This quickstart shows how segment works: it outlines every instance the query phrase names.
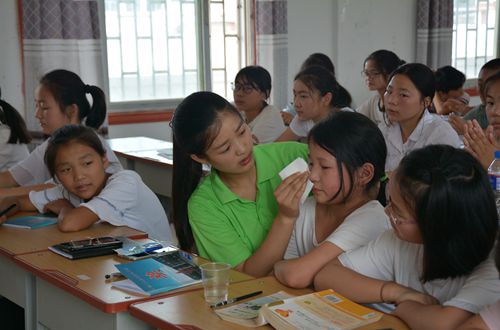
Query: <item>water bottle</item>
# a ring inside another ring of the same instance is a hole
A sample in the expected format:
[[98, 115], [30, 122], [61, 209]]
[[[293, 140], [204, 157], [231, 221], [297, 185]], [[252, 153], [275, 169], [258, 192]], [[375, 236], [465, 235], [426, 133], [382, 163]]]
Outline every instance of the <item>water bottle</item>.
[[495, 153], [495, 157], [494, 159], [488, 168], [488, 173], [489, 179], [495, 195], [495, 199], [497, 208], [497, 211], [500, 211], [500, 151], [496, 151]]

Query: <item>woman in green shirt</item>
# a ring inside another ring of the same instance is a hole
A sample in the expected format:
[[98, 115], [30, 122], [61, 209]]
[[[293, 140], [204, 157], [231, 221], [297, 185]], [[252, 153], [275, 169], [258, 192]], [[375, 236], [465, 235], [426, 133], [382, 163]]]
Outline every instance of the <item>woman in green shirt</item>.
[[[181, 248], [189, 250], [196, 248], [201, 256], [216, 261], [229, 263], [238, 270], [257, 276], [265, 275], [271, 271], [274, 263], [283, 258], [298, 212], [298, 202], [305, 188], [308, 173], [297, 173], [282, 181], [277, 173], [297, 157], [307, 158], [307, 145], [294, 142], [278, 143], [254, 146], [250, 129], [236, 109], [222, 97], [210, 92], [199, 92], [190, 95], [178, 106], [172, 120], [174, 165], [172, 193], [173, 197], [173, 216]], [[203, 177], [202, 165], [210, 165], [210, 173]]]

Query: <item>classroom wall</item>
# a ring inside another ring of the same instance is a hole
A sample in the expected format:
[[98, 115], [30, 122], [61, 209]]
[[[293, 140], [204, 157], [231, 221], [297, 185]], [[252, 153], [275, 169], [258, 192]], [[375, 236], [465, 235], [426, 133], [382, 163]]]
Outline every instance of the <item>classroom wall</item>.
[[[360, 75], [364, 58], [375, 49], [386, 48], [394, 51], [407, 61], [413, 61], [415, 50], [415, 16], [416, 0], [316, 0], [312, 1], [288, 0], [288, 45], [289, 49], [288, 80], [289, 100], [293, 99], [292, 93], [293, 79], [304, 59], [313, 52], [322, 52], [329, 55], [335, 63], [338, 80], [351, 92], [355, 103], [359, 104], [370, 96]], [[25, 111], [21, 91], [22, 75], [20, 50], [18, 44], [17, 0], [3, 0], [0, 4], [0, 72], [0, 84], [7, 99], [19, 109], [24, 109], [24, 113], [32, 114], [32, 103], [28, 104]], [[118, 137], [140, 135], [170, 140], [170, 129], [165, 122], [161, 123], [110, 126], [110, 137]]]
[[17, 0], [2, 0], [0, 6], [0, 86], [2, 90], [2, 98], [19, 110], [23, 116], [25, 116], [24, 103], [22, 92], [22, 79], [21, 52], [19, 42], [18, 16], [17, 11]]

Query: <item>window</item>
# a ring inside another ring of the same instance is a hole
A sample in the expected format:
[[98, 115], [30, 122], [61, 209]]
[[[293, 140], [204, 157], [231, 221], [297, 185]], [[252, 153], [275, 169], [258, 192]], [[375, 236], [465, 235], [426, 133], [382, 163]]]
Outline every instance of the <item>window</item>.
[[[245, 22], [245, 0], [105, 0], [105, 18], [107, 61], [110, 103], [131, 103], [167, 105], [193, 92], [200, 90], [210, 90], [227, 97], [230, 92], [229, 85], [240, 68], [246, 65]], [[209, 31], [203, 27], [209, 25]]]
[[479, 71], [483, 64], [497, 56], [496, 24], [498, 19], [497, 0], [454, 0], [453, 36], [452, 55], [452, 66], [465, 73], [468, 78], [474, 78], [478, 76]]

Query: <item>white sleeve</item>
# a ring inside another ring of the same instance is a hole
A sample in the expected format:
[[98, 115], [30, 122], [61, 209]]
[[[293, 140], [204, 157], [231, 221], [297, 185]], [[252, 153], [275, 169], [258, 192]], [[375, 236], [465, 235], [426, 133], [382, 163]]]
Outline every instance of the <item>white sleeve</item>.
[[427, 139], [426, 145], [433, 144], [443, 144], [452, 146], [456, 148], [460, 147], [461, 143], [459, 136], [449, 123], [440, 118], [438, 119], [442, 121], [438, 127], [432, 131]]
[[357, 109], [356, 107], [356, 112], [360, 113], [364, 115], [369, 118], [371, 118], [370, 117], [371, 99], [371, 98], [362, 103]]
[[327, 241], [334, 244], [344, 251], [352, 250], [365, 245], [376, 238], [390, 227], [387, 216], [384, 211], [382, 206], [376, 201], [371, 201], [367, 206], [357, 210], [347, 217], [344, 221], [326, 240]]
[[276, 108], [269, 105], [263, 109], [262, 118], [259, 118], [254, 127], [252, 127], [252, 132], [258, 139], [260, 143], [269, 143], [274, 141], [284, 132], [286, 128], [279, 112]]
[[296, 227], [294, 227], [293, 231], [288, 244], [287, 248], [285, 252], [284, 257], [285, 260], [297, 258], [299, 257], [299, 253], [296, 238]]
[[57, 185], [57, 186], [41, 191], [31, 191], [29, 194], [29, 198], [31, 202], [36, 208], [40, 213], [44, 213], [44, 209], [45, 205], [52, 201], [65, 198], [64, 193], [65, 191], [62, 185]]
[[304, 123], [303, 121], [299, 120], [297, 114], [292, 120], [289, 125], [290, 130], [296, 135], [300, 137], [304, 137], [307, 136], [308, 133], [305, 128]]
[[123, 170], [123, 168], [120, 162], [111, 148], [108, 142], [99, 135], [99, 137], [106, 151], [106, 156], [109, 162], [109, 166], [106, 170], [107, 173], [112, 173], [110, 174], [116, 173], [122, 170]]
[[479, 313], [482, 308], [496, 302], [500, 296], [500, 286], [499, 273], [495, 266], [492, 255], [490, 255], [489, 258], [480, 264], [467, 279], [463, 286], [453, 298], [443, 303], [443, 305], [455, 307], [475, 313]]
[[88, 208], [101, 219], [113, 225], [119, 226], [126, 225], [123, 221], [123, 218], [126, 210], [135, 206], [139, 198], [137, 195], [137, 181], [133, 174], [138, 175], [130, 171], [122, 171], [117, 173], [116, 173], [109, 178], [105, 186], [99, 195], [94, 197], [89, 201], [80, 205]]
[[49, 172], [44, 162], [44, 157], [46, 149], [48, 145], [48, 141], [46, 141], [33, 150], [28, 157], [16, 165], [10, 168], [9, 171], [16, 182], [21, 186], [41, 184], [50, 179], [51, 177]]
[[339, 261], [346, 267], [366, 276], [382, 280], [394, 280], [394, 252], [397, 245], [395, 240], [398, 240], [392, 230], [388, 230], [379, 236], [376, 240], [372, 241], [367, 245], [354, 250], [343, 253], [339, 257]]

